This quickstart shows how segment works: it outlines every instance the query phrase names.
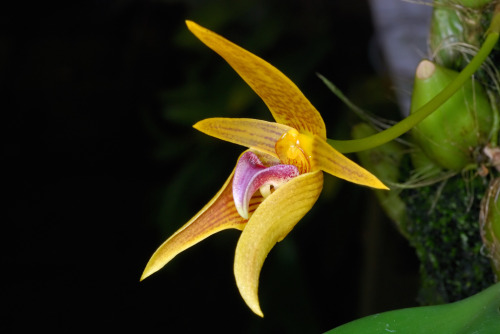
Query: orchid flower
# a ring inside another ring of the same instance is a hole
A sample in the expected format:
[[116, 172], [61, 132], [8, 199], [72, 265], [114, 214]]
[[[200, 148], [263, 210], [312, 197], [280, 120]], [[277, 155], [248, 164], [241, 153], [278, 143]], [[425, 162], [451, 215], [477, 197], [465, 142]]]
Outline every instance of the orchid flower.
[[283, 239], [312, 207], [318, 198], [323, 186], [323, 171], [351, 182], [379, 189], [389, 189], [373, 175], [344, 156], [327, 143], [325, 124], [320, 114], [292, 81], [277, 69], [265, 61], [213, 32], [191, 21], [186, 21], [189, 30], [205, 44], [225, 59], [233, 68], [266, 103], [276, 122], [241, 118], [209, 118], [195, 124], [194, 128], [208, 135], [249, 148], [239, 157], [236, 167], [220, 190], [205, 207], [160, 246], [152, 256], [143, 273], [141, 280], [159, 270], [178, 254], [216, 232], [232, 228], [242, 230], [235, 252], [234, 271], [237, 286], [243, 299], [253, 312], [262, 317], [258, 296], [259, 275], [265, 259], [275, 244]]

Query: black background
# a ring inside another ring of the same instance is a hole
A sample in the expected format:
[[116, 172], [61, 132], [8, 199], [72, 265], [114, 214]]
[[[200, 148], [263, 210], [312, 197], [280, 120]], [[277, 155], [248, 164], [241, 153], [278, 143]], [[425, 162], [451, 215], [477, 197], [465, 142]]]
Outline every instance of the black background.
[[219, 116], [271, 119], [267, 109], [231, 68], [187, 31], [183, 20], [192, 19], [268, 60], [295, 81], [326, 119], [329, 138], [348, 139], [351, 126], [358, 121], [315, 76], [316, 71], [326, 76], [361, 106], [395, 119], [399, 114], [374, 41], [369, 6], [363, 1], [135, 1], [131, 0], [20, 4], [0, 12], [0, 79], [2, 94], [3, 136], [2, 151], [4, 207], [1, 256], [2, 276], [2, 332], [99, 330], [120, 331], [196, 332], [202, 330], [236, 333], [322, 332], [356, 318], [377, 312], [415, 305], [417, 265], [412, 250], [380, 211], [370, 190], [326, 176], [324, 192], [315, 207], [269, 255], [261, 275], [259, 295], [265, 318], [261, 320], [247, 308], [238, 293], [232, 273], [233, 255], [239, 232], [225, 230], [178, 256], [164, 269], [139, 284], [141, 272], [156, 247], [201, 208], [223, 184], [242, 149], [199, 134], [190, 126], [203, 118]]

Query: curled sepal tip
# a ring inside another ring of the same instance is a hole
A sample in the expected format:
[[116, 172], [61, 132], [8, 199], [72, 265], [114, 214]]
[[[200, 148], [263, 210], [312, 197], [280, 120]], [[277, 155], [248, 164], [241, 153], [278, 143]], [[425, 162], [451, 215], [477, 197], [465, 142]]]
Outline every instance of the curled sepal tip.
[[283, 185], [265, 199], [250, 218], [238, 242], [235, 255], [234, 272], [238, 288], [242, 297], [253, 312], [259, 316], [263, 317], [258, 298], [258, 287], [259, 277], [264, 261], [271, 249], [289, 233], [297, 223], [312, 207], [321, 193], [323, 182], [323, 175], [321, 171], [316, 171], [300, 175]]

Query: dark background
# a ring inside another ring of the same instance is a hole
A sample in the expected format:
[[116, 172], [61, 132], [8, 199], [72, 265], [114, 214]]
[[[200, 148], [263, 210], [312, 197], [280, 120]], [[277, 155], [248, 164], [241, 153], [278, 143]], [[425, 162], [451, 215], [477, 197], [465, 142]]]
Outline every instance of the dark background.
[[370, 190], [326, 176], [324, 192], [315, 207], [269, 255], [261, 275], [259, 295], [265, 319], [255, 316], [245, 305], [236, 288], [232, 270], [233, 255], [239, 232], [230, 230], [215, 235], [178, 256], [162, 270], [139, 284], [139, 278], [149, 257], [165, 239], [192, 216], [215, 194], [231, 171], [242, 148], [198, 134], [191, 124], [208, 117], [249, 117], [272, 120], [265, 106], [226, 63], [189, 33], [183, 21], [190, 18], [264, 58], [288, 75], [324, 116], [330, 138], [348, 139], [351, 126], [359, 121], [316, 77], [316, 71], [327, 77], [362, 107], [394, 120], [400, 117], [374, 36], [369, 8], [365, 1], [294, 0], [290, 1], [150, 1], [102, 1], [20, 4], [0, 12], [0, 73], [3, 146], [2, 153], [4, 195], [1, 239], [2, 305], [0, 332], [99, 330], [119, 331], [194, 332], [202, 330], [233, 333], [311, 333], [324, 331], [367, 314], [415, 305], [418, 265], [411, 249], [379, 209]]

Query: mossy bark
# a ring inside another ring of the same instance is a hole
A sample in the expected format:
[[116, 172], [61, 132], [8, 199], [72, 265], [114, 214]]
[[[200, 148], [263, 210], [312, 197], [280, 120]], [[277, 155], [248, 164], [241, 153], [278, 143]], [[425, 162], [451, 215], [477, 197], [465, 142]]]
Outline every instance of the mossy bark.
[[410, 243], [414, 246], [421, 263], [421, 290], [419, 298], [420, 303], [425, 305], [447, 303], [463, 299], [483, 290], [493, 284], [495, 279], [489, 259], [482, 251], [483, 244], [481, 239], [479, 221], [480, 204], [488, 185], [486, 180], [478, 176], [468, 179], [460, 174], [448, 180], [431, 186], [402, 191], [401, 195], [406, 204], [406, 208], [409, 221], [407, 228]]

